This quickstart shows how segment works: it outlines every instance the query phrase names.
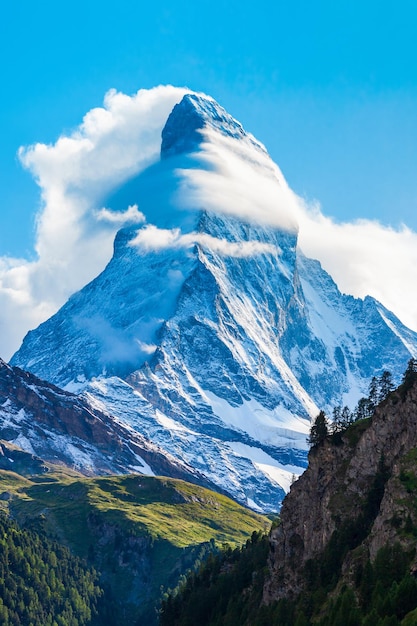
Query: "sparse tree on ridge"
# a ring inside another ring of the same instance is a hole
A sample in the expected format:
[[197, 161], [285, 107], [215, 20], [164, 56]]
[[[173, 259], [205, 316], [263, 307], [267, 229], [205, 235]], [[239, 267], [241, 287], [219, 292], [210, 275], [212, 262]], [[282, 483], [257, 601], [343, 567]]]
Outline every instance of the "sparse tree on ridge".
[[372, 403], [368, 398], [362, 397], [358, 402], [354, 412], [355, 421], [371, 417], [374, 411], [374, 407]]
[[409, 379], [413, 379], [416, 377], [417, 373], [417, 359], [413, 358], [411, 358], [408, 362], [407, 367], [403, 375], [402, 383], [403, 381], [403, 383], [407, 381]]
[[394, 387], [391, 371], [385, 370], [379, 379], [379, 402], [385, 400], [389, 394], [393, 391]]
[[403, 399], [408, 391], [413, 385], [417, 377], [417, 359], [411, 358], [408, 362], [407, 367], [403, 375], [402, 382], [400, 389], [401, 394]]
[[309, 444], [313, 447], [318, 445], [324, 441], [329, 434], [328, 421], [324, 411], [320, 411], [315, 420], [310, 430], [310, 434], [307, 440]]
[[379, 389], [378, 380], [376, 376], [373, 376], [369, 384], [368, 399], [374, 409], [378, 403], [379, 399]]
[[342, 410], [341, 415], [341, 420], [343, 428], [347, 428], [353, 421], [353, 415], [348, 406], [346, 405], [345, 405]]
[[331, 427], [332, 433], [342, 432], [343, 428], [342, 419], [342, 407], [339, 405], [333, 408], [333, 410], [332, 415], [333, 419]]

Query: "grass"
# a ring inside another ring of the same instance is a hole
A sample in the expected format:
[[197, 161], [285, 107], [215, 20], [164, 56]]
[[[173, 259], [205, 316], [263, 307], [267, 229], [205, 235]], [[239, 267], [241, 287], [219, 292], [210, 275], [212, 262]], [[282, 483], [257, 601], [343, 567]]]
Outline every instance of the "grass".
[[89, 515], [93, 513], [103, 516], [108, 524], [115, 524], [137, 535], [145, 534], [155, 539], [163, 539], [180, 548], [209, 541], [213, 538], [221, 544], [228, 543], [233, 546], [242, 544], [253, 531], [267, 528], [269, 523], [267, 519], [242, 507], [227, 497], [180, 480], [139, 476], [138, 475], [107, 478], [81, 479], [61, 478], [55, 482], [37, 483], [20, 479], [15, 482], [15, 493], [19, 497], [10, 504], [16, 517], [23, 520], [39, 515], [46, 510], [55, 528], [60, 528], [62, 533], [81, 556], [86, 556], [88, 540], [86, 530]]
[[343, 434], [343, 438], [346, 439], [351, 447], [355, 447], [359, 441], [363, 433], [367, 430], [371, 423], [371, 418], [365, 418], [355, 422], [349, 426]]
[[176, 585], [178, 577], [197, 562], [203, 546], [210, 548], [227, 544], [233, 547], [243, 545], [254, 531], [270, 529], [270, 520], [239, 505], [227, 497], [177, 479], [133, 475], [92, 478], [81, 478], [60, 473], [50, 473], [30, 480], [9, 472], [0, 472], [0, 492], [8, 492], [12, 496], [1, 503], [20, 524], [28, 526], [42, 527], [45, 532], [68, 546], [75, 554], [88, 560], [102, 573], [103, 581], [109, 584], [117, 601], [125, 606], [130, 602], [132, 612], [127, 619], [138, 619], [136, 603], [141, 602], [143, 611], [140, 616], [146, 623], [153, 624], [154, 608], [160, 594], [161, 585], [165, 588]]

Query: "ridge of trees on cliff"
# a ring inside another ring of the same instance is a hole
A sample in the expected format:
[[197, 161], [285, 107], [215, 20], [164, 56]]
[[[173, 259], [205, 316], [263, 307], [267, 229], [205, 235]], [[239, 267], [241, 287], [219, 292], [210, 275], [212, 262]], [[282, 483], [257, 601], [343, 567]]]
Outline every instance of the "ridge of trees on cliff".
[[[269, 604], [263, 603], [263, 591], [266, 578], [275, 575], [269, 560], [271, 553], [265, 536], [255, 534], [242, 550], [228, 550], [212, 556], [185, 580], [180, 587], [163, 598], [160, 615], [160, 626], [255, 626], [415, 626], [417, 622], [417, 575], [415, 564], [417, 525], [414, 514], [417, 491], [417, 477], [413, 464], [417, 458], [417, 449], [414, 449], [412, 458], [403, 460], [405, 464], [398, 478], [407, 490], [407, 499], [393, 505], [391, 524], [398, 530], [398, 540], [383, 545], [372, 559], [365, 544], [378, 513], [390, 471], [385, 465], [383, 454], [359, 515], [354, 519], [342, 516], [329, 541], [321, 553], [305, 563], [300, 569], [304, 582], [303, 591], [297, 595], [285, 597]], [[371, 420], [376, 407], [394, 391], [390, 374], [385, 372], [371, 381], [368, 397], [361, 400], [360, 407], [373, 405], [372, 412], [363, 419], [356, 412], [339, 411], [347, 419], [330, 426], [323, 411], [319, 413], [314, 424], [319, 432], [323, 425], [327, 428], [325, 437], [336, 443], [341, 434], [355, 421], [362, 420], [363, 428]], [[409, 390], [417, 381], [417, 360], [411, 358], [396, 393], [396, 400], [405, 399]], [[347, 435], [350, 441], [364, 430], [358, 423]], [[346, 562], [350, 563], [349, 576], [345, 577], [343, 568]], [[277, 577], [277, 585], [284, 585], [285, 578]], [[348, 553], [355, 557], [346, 561]]]
[[[321, 410], [315, 419], [311, 427], [309, 436], [307, 441], [311, 447], [319, 446], [322, 442], [331, 436], [334, 443], [340, 443], [342, 434], [355, 422], [372, 417], [377, 406], [387, 398], [394, 389], [394, 385], [392, 379], [392, 375], [387, 369], [378, 377], [374, 376], [371, 380], [369, 385], [368, 396], [360, 398], [354, 410], [350, 410], [348, 406], [343, 406], [339, 405], [334, 408], [332, 414], [332, 420], [329, 420], [324, 411]], [[417, 378], [417, 359], [411, 358], [403, 375], [402, 381], [398, 389], [403, 400]]]

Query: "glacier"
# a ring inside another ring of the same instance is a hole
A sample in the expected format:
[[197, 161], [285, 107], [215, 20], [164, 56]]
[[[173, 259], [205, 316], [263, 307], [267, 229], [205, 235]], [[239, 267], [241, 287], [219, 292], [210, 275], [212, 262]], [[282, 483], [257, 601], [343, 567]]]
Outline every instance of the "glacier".
[[277, 511], [290, 483], [306, 468], [309, 421], [322, 409], [329, 411], [337, 404], [354, 405], [367, 391], [370, 379], [388, 369], [398, 382], [410, 356], [417, 356], [417, 336], [373, 298], [358, 299], [342, 293], [318, 261], [305, 257], [297, 245], [296, 198], [264, 147], [210, 97], [189, 93], [173, 109], [161, 134], [161, 159], [111, 193], [104, 204], [115, 212], [136, 204], [146, 217], [146, 224], [125, 226], [116, 236], [113, 257], [100, 275], [69, 299], [56, 314], [27, 335], [11, 363], [70, 391], [79, 393], [102, 412], [116, 417], [240, 502], [262, 512]]

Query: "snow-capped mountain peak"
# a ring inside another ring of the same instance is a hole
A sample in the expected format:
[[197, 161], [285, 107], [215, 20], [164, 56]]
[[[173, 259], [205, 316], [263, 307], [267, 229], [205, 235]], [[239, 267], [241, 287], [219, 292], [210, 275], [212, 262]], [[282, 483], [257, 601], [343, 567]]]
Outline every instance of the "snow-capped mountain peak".
[[147, 218], [145, 226], [125, 229], [117, 235], [113, 259], [99, 276], [71, 298], [58, 313], [28, 335], [11, 362], [68, 389], [83, 391], [108, 411], [240, 501], [263, 511], [276, 510], [293, 477], [301, 473], [306, 464], [306, 440], [312, 415], [338, 404], [354, 404], [367, 390], [370, 378], [388, 368], [397, 381], [417, 346], [417, 337], [373, 299], [360, 300], [343, 294], [317, 261], [306, 258], [297, 248], [296, 199], [262, 145], [212, 99], [189, 93], [174, 107], [162, 133], [161, 160], [110, 196], [106, 205], [118, 211], [136, 203]]
[[226, 137], [249, 143], [254, 147], [266, 154], [264, 146], [243, 129], [242, 125], [214, 100], [209, 97], [191, 93], [184, 96], [180, 103], [175, 105], [162, 131], [161, 155], [162, 159], [168, 158], [174, 155], [193, 152], [205, 138], [205, 131], [210, 130]]

